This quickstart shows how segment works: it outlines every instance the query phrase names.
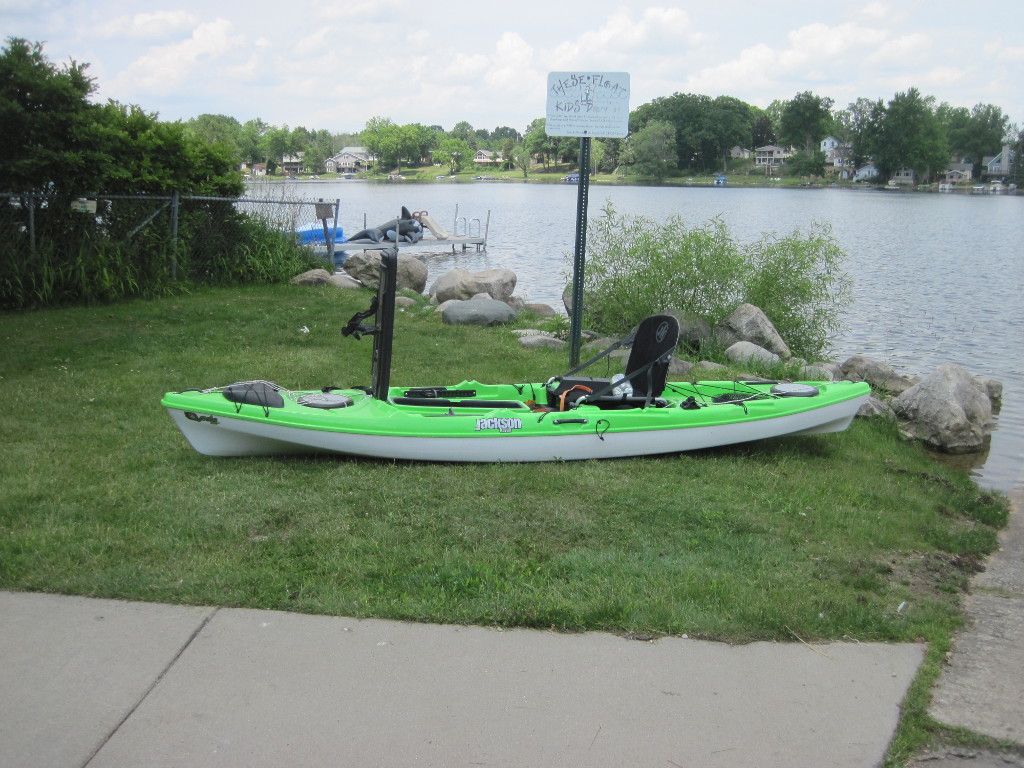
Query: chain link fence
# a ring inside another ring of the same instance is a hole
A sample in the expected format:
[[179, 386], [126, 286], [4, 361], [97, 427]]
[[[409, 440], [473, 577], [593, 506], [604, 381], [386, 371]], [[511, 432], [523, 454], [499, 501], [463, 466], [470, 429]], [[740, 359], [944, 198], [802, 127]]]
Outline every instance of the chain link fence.
[[187, 196], [96, 195], [85, 198], [60, 197], [53, 195], [0, 193], [0, 308], [11, 309], [74, 301], [102, 301], [137, 295], [162, 295], [182, 283], [258, 282], [276, 279], [278, 271], [293, 269], [313, 260], [314, 255], [331, 257], [336, 236], [339, 201], [284, 200]]

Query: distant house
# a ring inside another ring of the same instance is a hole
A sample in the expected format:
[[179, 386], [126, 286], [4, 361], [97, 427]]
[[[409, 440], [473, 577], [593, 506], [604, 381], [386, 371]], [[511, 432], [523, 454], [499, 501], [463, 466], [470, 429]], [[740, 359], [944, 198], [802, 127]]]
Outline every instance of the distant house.
[[889, 185], [896, 186], [907, 186], [915, 184], [917, 178], [914, 169], [905, 167], [897, 170], [889, 176]]
[[776, 145], [766, 145], [755, 149], [755, 165], [758, 167], [763, 167], [771, 169], [781, 166], [787, 158], [793, 156], [790, 151]]
[[354, 173], [366, 170], [372, 165], [374, 159], [365, 147], [345, 147], [339, 152], [325, 161], [325, 170], [329, 173]]
[[835, 168], [847, 167], [852, 165], [853, 149], [851, 145], [843, 142], [832, 136], [828, 136], [820, 142], [820, 151], [826, 155], [826, 164]]
[[868, 181], [877, 178], [879, 174], [877, 167], [872, 163], [868, 163], [857, 169], [853, 176], [854, 182]]
[[474, 163], [482, 165], [494, 165], [501, 164], [503, 161], [502, 153], [483, 149], [478, 149], [475, 154], [473, 160]]
[[734, 146], [730, 151], [730, 159], [750, 159], [752, 152], [750, 149], [746, 149], [739, 146]]
[[304, 172], [305, 170], [303, 158], [303, 152], [296, 155], [287, 155], [282, 157], [280, 163], [280, 169], [282, 173], [292, 175]]
[[1011, 171], [1013, 163], [1015, 159], [1015, 154], [1010, 148], [1008, 144], [1004, 145], [1000, 154], [990, 157], [989, 156], [983, 157], [982, 163], [983, 167], [982, 172], [982, 176], [1000, 177], [1008, 175]]
[[972, 180], [973, 176], [973, 163], [950, 163], [943, 176], [947, 182], [953, 183], [968, 182]]

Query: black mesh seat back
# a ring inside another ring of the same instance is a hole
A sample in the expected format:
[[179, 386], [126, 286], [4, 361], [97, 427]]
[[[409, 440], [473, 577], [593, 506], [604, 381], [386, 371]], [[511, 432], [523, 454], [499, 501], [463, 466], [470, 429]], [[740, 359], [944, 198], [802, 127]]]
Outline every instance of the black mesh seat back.
[[643, 320], [638, 326], [626, 368], [626, 376], [629, 377], [635, 372], [656, 360], [649, 370], [630, 379], [634, 396], [643, 397], [659, 397], [664, 390], [668, 373], [669, 357], [677, 346], [680, 333], [679, 321], [671, 315], [653, 315]]

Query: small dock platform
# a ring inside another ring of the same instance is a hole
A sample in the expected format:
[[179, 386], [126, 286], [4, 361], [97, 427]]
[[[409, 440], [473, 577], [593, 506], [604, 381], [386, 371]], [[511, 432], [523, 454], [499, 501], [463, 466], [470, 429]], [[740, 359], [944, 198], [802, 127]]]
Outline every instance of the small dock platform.
[[[416, 243], [402, 242], [397, 243], [400, 250], [428, 251], [446, 250], [450, 247], [453, 254], [459, 250], [465, 251], [474, 246], [478, 252], [486, 249], [489, 232], [490, 210], [484, 220], [460, 216], [458, 204], [455, 209], [451, 233], [444, 230], [426, 211], [419, 211], [413, 214], [423, 225], [423, 236]], [[394, 242], [387, 241], [375, 243], [370, 242], [362, 243], [344, 242], [335, 244], [334, 249], [339, 252], [378, 250], [394, 246]], [[367, 229], [367, 218], [365, 213], [363, 219], [363, 229]]]

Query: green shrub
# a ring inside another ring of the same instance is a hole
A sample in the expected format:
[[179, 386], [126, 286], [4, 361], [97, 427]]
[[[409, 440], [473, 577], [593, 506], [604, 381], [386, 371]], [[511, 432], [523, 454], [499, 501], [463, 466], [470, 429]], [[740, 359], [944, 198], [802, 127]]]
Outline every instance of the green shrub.
[[797, 230], [785, 237], [765, 235], [748, 249], [748, 260], [751, 268], [747, 274], [744, 293], [746, 301], [759, 307], [766, 313], [794, 353], [806, 357], [816, 357], [827, 351], [831, 339], [842, 330], [844, 309], [852, 300], [852, 280], [841, 268], [846, 256], [832, 237], [830, 227], [816, 224], [806, 235]]
[[584, 285], [584, 318], [588, 326], [605, 333], [624, 334], [647, 315], [671, 309], [699, 317], [715, 327], [744, 300], [761, 308], [796, 355], [812, 358], [822, 355], [842, 326], [843, 311], [851, 300], [851, 278], [841, 269], [845, 256], [826, 226], [814, 226], [807, 235], [797, 230], [784, 238], [769, 233], [749, 245], [737, 242], [723, 222], [716, 218], [698, 227], [689, 227], [677, 215], [662, 221], [621, 215], [607, 202], [600, 217], [590, 224]]
[[736, 306], [742, 294], [744, 263], [743, 254], [723, 222], [716, 219], [698, 228], [688, 228], [680, 217], [671, 217], [663, 222], [656, 222], [644, 217], [628, 217], [617, 213], [607, 202], [600, 218], [590, 224], [588, 233], [587, 260], [584, 284], [584, 316], [589, 326], [607, 333], [625, 333], [650, 314], [672, 308], [698, 315], [712, 322], [719, 322]]

